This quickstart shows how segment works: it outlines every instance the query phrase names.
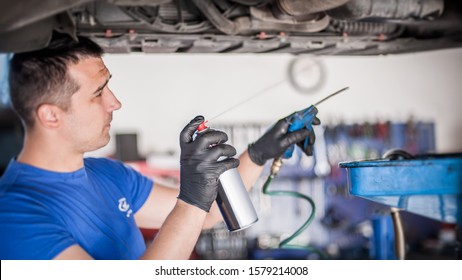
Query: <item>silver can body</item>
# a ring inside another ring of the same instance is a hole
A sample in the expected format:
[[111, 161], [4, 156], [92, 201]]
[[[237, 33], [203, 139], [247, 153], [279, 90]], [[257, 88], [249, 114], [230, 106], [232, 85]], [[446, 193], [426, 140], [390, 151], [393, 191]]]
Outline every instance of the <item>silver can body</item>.
[[[238, 231], [247, 228], [258, 221], [258, 216], [243, 182], [236, 168], [234, 168], [224, 172], [219, 178], [218, 191], [216, 201], [222, 215], [224, 221], [229, 231]], [[204, 130], [196, 132], [193, 136], [193, 142], [198, 135], [208, 130], [210, 128], [205, 128]], [[223, 160], [227, 157], [221, 157], [217, 160]]]
[[221, 213], [229, 231], [238, 231], [247, 228], [258, 221], [258, 216], [243, 182], [236, 168], [233, 168], [223, 173], [219, 178], [218, 194], [216, 200]]

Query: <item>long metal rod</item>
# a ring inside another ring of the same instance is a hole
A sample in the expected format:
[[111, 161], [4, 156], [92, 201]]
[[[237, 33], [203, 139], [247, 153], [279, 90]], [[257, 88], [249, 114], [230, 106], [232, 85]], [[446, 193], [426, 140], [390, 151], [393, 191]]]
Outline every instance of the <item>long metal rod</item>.
[[[226, 113], [257, 97], [273, 88], [274, 88], [286, 82], [286, 80], [283, 80], [271, 85], [261, 90], [255, 94], [248, 98], [243, 100], [236, 104], [230, 107], [224, 111], [213, 117], [208, 120], [209, 121], [213, 120]], [[325, 101], [338, 94], [350, 88], [346, 87], [341, 89], [314, 103], [314, 106], [317, 106]]]
[[333, 93], [324, 98], [313, 104], [315, 106], [317, 106], [325, 101], [338, 94], [350, 88], [348, 87], [346, 87]]
[[[249, 97], [237, 103], [218, 114], [207, 120], [209, 121], [213, 120], [226, 113], [257, 97], [270, 90], [286, 82], [287, 80], [288, 79], [284, 79], [261, 90]], [[317, 106], [323, 102], [340, 93], [350, 88], [346, 87], [333, 93], [313, 104], [315, 106]], [[302, 69], [301, 73], [302, 72], [306, 70], [307, 69]]]
[[401, 219], [399, 212], [399, 208], [391, 207], [391, 215], [394, 229], [395, 243], [395, 253], [398, 260], [404, 260], [405, 258], [405, 240], [404, 231]]

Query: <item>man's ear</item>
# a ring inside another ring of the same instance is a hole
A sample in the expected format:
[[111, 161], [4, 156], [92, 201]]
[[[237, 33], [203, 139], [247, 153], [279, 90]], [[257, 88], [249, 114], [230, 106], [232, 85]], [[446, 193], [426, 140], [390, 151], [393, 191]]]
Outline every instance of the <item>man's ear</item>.
[[62, 111], [60, 108], [54, 105], [48, 104], [41, 104], [37, 109], [36, 114], [37, 122], [44, 127], [49, 128], [55, 128], [59, 127], [60, 119], [60, 115]]

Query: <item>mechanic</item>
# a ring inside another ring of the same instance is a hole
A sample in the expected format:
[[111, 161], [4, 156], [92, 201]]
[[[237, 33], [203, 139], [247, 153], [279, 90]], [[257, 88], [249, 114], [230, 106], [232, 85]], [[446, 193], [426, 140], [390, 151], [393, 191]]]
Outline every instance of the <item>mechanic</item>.
[[[110, 139], [109, 133], [113, 112], [121, 108], [121, 104], [107, 85], [111, 76], [102, 59], [103, 50], [88, 38], [79, 37], [77, 41], [68, 36], [55, 34], [49, 46], [43, 49], [14, 55], [11, 61], [9, 78], [11, 102], [25, 129], [24, 145], [19, 155], [11, 160], [0, 182], [0, 259], [188, 259], [203, 228], [209, 228], [223, 219], [214, 201], [217, 195], [218, 177], [228, 169], [237, 167], [248, 190], [259, 176], [266, 161], [279, 156], [293, 143], [301, 144], [308, 137], [310, 144], [303, 151], [310, 155], [315, 135], [307, 129], [287, 133], [288, 125], [284, 118], [280, 120], [253, 144], [237, 159], [232, 157], [237, 153], [231, 145], [225, 144], [228, 135], [219, 131], [209, 130], [192, 142], [192, 137], [197, 128], [205, 119], [201, 116], [196, 117], [180, 132], [180, 190], [160, 185], [120, 162], [105, 158], [84, 158], [84, 153], [106, 146]], [[156, 237], [147, 248], [139, 228], [160, 228]], [[223, 155], [227, 160], [216, 161]]]

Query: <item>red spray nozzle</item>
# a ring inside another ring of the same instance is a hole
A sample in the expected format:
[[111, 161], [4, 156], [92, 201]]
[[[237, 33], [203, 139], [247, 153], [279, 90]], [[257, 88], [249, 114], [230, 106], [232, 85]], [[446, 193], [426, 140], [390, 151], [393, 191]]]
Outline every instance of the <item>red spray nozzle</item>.
[[198, 132], [200, 132], [208, 128], [206, 125], [206, 123], [209, 121], [205, 121], [199, 125], [197, 129]]

